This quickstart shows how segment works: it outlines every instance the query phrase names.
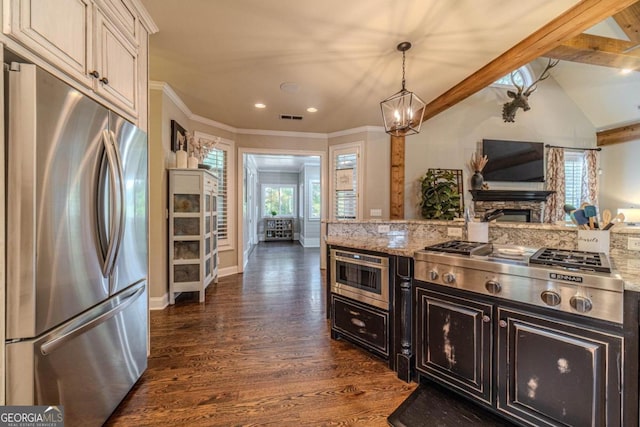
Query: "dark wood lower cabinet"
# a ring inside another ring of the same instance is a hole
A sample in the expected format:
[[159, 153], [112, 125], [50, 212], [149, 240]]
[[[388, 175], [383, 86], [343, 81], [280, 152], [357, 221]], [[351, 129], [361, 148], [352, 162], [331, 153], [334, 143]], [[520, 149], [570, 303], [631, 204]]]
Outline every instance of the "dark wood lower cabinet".
[[417, 314], [416, 332], [418, 339], [416, 369], [465, 394], [487, 403], [491, 404], [492, 325], [491, 321], [492, 305], [418, 288], [416, 292]]
[[498, 409], [531, 425], [542, 426], [568, 425], [573, 426], [621, 426], [622, 354], [622, 337], [566, 323], [544, 319], [513, 310], [498, 308], [499, 319], [497, 376], [499, 380]]
[[332, 294], [331, 296], [332, 324], [332, 337], [337, 338], [342, 337], [355, 342], [385, 358], [389, 358], [389, 313], [371, 306], [365, 305], [357, 302], [353, 300]]
[[[492, 298], [481, 298], [463, 291], [443, 291], [436, 285], [419, 283], [415, 288], [415, 331], [416, 369], [421, 377], [437, 382], [479, 403], [487, 409], [523, 426], [621, 426], [627, 424], [623, 420], [622, 390], [629, 390], [623, 383], [623, 360], [624, 338], [621, 328], [606, 324], [599, 325], [574, 322], [575, 317], [552, 317], [542, 310], [531, 309]], [[639, 363], [636, 359], [627, 363]], [[638, 418], [629, 414], [629, 419]]]

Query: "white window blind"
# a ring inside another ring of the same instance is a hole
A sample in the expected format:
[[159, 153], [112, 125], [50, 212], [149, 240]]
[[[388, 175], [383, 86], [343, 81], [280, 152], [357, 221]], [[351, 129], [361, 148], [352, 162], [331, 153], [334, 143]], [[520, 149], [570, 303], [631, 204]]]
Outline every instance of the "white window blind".
[[581, 193], [582, 177], [584, 162], [584, 156], [582, 152], [565, 151], [565, 203], [573, 206], [577, 208], [581, 205]]
[[354, 219], [358, 217], [358, 155], [356, 151], [349, 153], [336, 153], [334, 160], [335, 167], [334, 172], [335, 191], [334, 202], [334, 214], [336, 219]]
[[218, 238], [221, 244], [229, 239], [229, 226], [228, 222], [229, 216], [228, 181], [229, 174], [228, 167], [228, 150], [223, 147], [222, 149], [214, 148], [204, 160], [204, 164], [212, 166], [212, 172], [218, 176], [218, 201], [217, 205], [218, 211]]

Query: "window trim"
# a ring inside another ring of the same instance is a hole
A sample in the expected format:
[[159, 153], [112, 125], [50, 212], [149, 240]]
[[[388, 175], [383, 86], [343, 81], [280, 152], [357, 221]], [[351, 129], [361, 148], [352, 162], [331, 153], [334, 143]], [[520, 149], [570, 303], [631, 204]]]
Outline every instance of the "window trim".
[[364, 208], [364, 199], [363, 195], [364, 177], [365, 151], [364, 141], [357, 141], [355, 142], [333, 145], [329, 147], [330, 176], [329, 177], [329, 215], [330, 220], [339, 221], [346, 220], [336, 218], [335, 213], [335, 191], [336, 186], [335, 177], [336, 168], [335, 161], [336, 154], [348, 154], [357, 153], [356, 171], [357, 179], [356, 198], [357, 196], [356, 210], [357, 210], [355, 219], [348, 220], [362, 220]]
[[[517, 69], [523, 74], [524, 84], [525, 87], [529, 86], [534, 80], [533, 75], [533, 71], [529, 64], [527, 64], [522, 66]], [[504, 89], [512, 89], [515, 87], [511, 84], [507, 84], [497, 83], [497, 80], [501, 80], [500, 79], [505, 76], [501, 76], [501, 77], [492, 83], [490, 86], [495, 88]]]
[[[564, 204], [570, 204], [575, 205], [576, 209], [580, 204], [580, 199], [582, 191], [582, 169], [584, 166], [584, 152], [579, 152], [575, 151], [565, 150], [564, 156], [565, 184], [565, 197]], [[578, 204], [576, 201], [568, 200], [569, 190], [568, 192], [569, 181], [566, 172], [568, 162], [576, 163], [580, 164], [580, 173], [574, 186], [573, 190], [577, 191], [578, 197]], [[568, 213], [565, 217], [566, 220], [569, 220], [569, 216]]]
[[271, 215], [265, 215], [264, 208], [265, 194], [265, 190], [267, 187], [276, 188], [293, 188], [293, 211], [291, 215], [276, 215], [276, 218], [296, 218], [298, 210], [297, 207], [298, 189], [298, 185], [293, 183], [289, 184], [275, 183], [261, 183], [261, 193], [260, 198], [261, 212], [262, 218], [271, 218]]
[[306, 219], [310, 221], [321, 221], [321, 206], [317, 216], [312, 216], [313, 208], [312, 210], [313, 204], [313, 188], [316, 187], [321, 197], [321, 184], [320, 179], [313, 179], [309, 180], [308, 197], [308, 211], [309, 213]]
[[[236, 238], [234, 225], [236, 220], [235, 214], [236, 206], [236, 198], [235, 175], [236, 171], [235, 156], [235, 142], [229, 139], [221, 138], [221, 142], [214, 148], [227, 152], [227, 171], [226, 175], [227, 197], [227, 239], [218, 239], [218, 251], [230, 251], [235, 249]], [[194, 131], [194, 138], [213, 139], [217, 136], [198, 131]]]

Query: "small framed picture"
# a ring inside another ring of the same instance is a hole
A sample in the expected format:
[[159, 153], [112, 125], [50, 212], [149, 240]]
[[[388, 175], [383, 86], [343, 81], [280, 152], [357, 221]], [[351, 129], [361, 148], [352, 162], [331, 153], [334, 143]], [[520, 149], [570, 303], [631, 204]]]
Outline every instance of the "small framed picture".
[[186, 132], [184, 128], [178, 123], [174, 120], [171, 120], [171, 143], [172, 151], [176, 151], [180, 150], [181, 143], [183, 151], [188, 151], [187, 148]]

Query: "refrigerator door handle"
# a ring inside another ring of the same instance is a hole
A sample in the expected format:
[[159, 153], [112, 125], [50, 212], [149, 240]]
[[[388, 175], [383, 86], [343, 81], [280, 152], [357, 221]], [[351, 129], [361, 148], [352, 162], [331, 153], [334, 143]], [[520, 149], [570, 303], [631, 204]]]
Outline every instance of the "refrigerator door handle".
[[103, 323], [124, 310], [135, 301], [138, 297], [144, 293], [146, 284], [142, 283], [132, 294], [122, 297], [126, 298], [116, 306], [85, 323], [84, 323], [73, 329], [47, 341], [41, 345], [40, 350], [43, 355], [48, 355], [52, 353], [58, 348], [70, 340]]
[[119, 187], [119, 203], [118, 226], [118, 238], [114, 256], [112, 271], [115, 266], [120, 253], [120, 249], [124, 233], [126, 213], [125, 193], [124, 174], [121, 155], [115, 135], [111, 130], [109, 133], [114, 149], [118, 175]]
[[[118, 212], [115, 201], [116, 198], [117, 172], [116, 160], [111, 147], [112, 141], [108, 130], [103, 131], [102, 139], [107, 157], [108, 163], [110, 185], [109, 187], [110, 193], [109, 197], [110, 203], [110, 218], [116, 218]], [[115, 252], [117, 248], [117, 243], [116, 239], [119, 232], [118, 227], [118, 223], [114, 222], [110, 228], [108, 240], [108, 245], [102, 268], [102, 273], [104, 277], [108, 277], [111, 273], [115, 264]], [[102, 228], [108, 226], [108, 224], [102, 224]]]

